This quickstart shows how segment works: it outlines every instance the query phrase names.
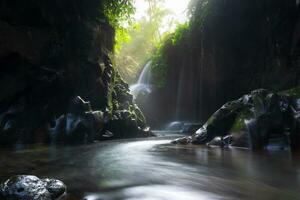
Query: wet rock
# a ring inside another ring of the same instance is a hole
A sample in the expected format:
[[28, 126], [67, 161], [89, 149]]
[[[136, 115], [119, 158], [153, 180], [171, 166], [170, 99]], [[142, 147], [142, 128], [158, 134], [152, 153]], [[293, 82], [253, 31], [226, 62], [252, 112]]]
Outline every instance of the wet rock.
[[107, 130], [106, 130], [102, 136], [104, 138], [113, 138], [114, 136], [115, 135], [111, 132]]
[[88, 130], [83, 121], [83, 118], [80, 116], [78, 116], [70, 113], [66, 115], [62, 115], [59, 119], [56, 120], [56, 125], [52, 130], [52, 137], [54, 141], [58, 141], [74, 143], [81, 143], [85, 142], [85, 141], [88, 136]]
[[175, 144], [184, 145], [188, 144], [192, 142], [192, 138], [190, 137], [181, 137], [183, 138], [179, 138], [171, 141], [172, 144]]
[[63, 115], [59, 118], [56, 120], [56, 124], [54, 128], [51, 129], [51, 130], [53, 141], [58, 141], [74, 143], [80, 143], [91, 142], [97, 139], [97, 135], [100, 135], [100, 133], [104, 126], [104, 119], [99, 116], [99, 113], [103, 113], [100, 111], [96, 111], [94, 112], [88, 112], [80, 116], [69, 113], [67, 115]]
[[[80, 143], [91, 142], [96, 139], [100, 140], [105, 139], [123, 138], [142, 137], [146, 137], [150, 135], [149, 132], [144, 130], [146, 127], [146, 121], [140, 109], [136, 105], [129, 101], [122, 101], [120, 102], [116, 99], [112, 99], [112, 110], [98, 111], [92, 111], [90, 104], [91, 103], [84, 101], [81, 97], [77, 96], [70, 102], [69, 111], [67, 114], [61, 116], [57, 119], [54, 127], [50, 129], [51, 134], [53, 141], [58, 141], [74, 143]], [[121, 93], [125, 94], [129, 87], [125, 84], [116, 86], [121, 90], [117, 92], [114, 92], [117, 94]], [[133, 97], [129, 93], [129, 100]]]
[[[261, 149], [273, 142], [278, 142], [284, 146], [288, 146], [288, 140], [290, 139], [292, 144], [299, 136], [299, 131], [297, 123], [297, 112], [292, 105], [289, 97], [285, 95], [281, 95], [264, 89], [258, 89], [260, 90], [255, 90], [239, 99], [225, 104], [209, 118], [207, 122], [199, 129], [196, 132], [191, 138], [178, 140], [184, 143], [203, 144], [223, 146], [228, 145], [242, 147], [248, 147], [254, 149]], [[220, 138], [231, 138], [226, 141], [224, 140], [220, 140]], [[293, 126], [289, 121], [294, 121]], [[291, 110], [295, 110], [293, 114], [291, 114]], [[290, 116], [295, 120], [289, 120]]]
[[230, 135], [223, 137], [216, 137], [207, 144], [210, 146], [217, 146], [224, 147], [228, 147], [232, 142], [233, 137]]
[[5, 144], [11, 144], [15, 143], [18, 139], [19, 138], [17, 132], [17, 122], [14, 115], [10, 114], [6, 114], [2, 119], [1, 121], [0, 128], [0, 144], [4, 145]]
[[116, 96], [114, 97], [116, 98], [118, 102], [127, 102], [125, 101], [131, 102], [133, 99], [133, 97], [129, 92], [128, 86], [127, 86], [123, 84], [116, 84], [114, 88]]
[[291, 143], [291, 148], [294, 150], [298, 150], [300, 147], [300, 99], [295, 99], [292, 104], [290, 118], [289, 118], [291, 122], [291, 133], [290, 137]]
[[56, 200], [63, 196], [66, 191], [66, 186], [61, 181], [53, 179], [39, 179], [38, 177], [30, 175], [21, 175], [12, 177], [5, 182], [0, 186], [0, 195], [1, 199], [14, 200]]
[[91, 107], [90, 102], [84, 100], [79, 96], [75, 96], [71, 101], [69, 111], [71, 113], [79, 115], [84, 114], [86, 112], [88, 112], [92, 110]]
[[[72, 143], [80, 143], [91, 142], [95, 140], [123, 138], [144, 137], [151, 135], [149, 131], [145, 131], [146, 126], [145, 119], [142, 113], [136, 105], [132, 104], [128, 101], [119, 103], [119, 101], [115, 100], [113, 102], [112, 110], [106, 110], [105, 112], [99, 111], [91, 111], [89, 102], [84, 101], [81, 97], [76, 97], [71, 101], [69, 113], [58, 118], [55, 125], [51, 130], [53, 140]], [[119, 109], [127, 103], [127, 109]], [[118, 86], [123, 89], [127, 90], [126, 86]]]
[[107, 130], [112, 133], [114, 138], [124, 138], [143, 137], [148, 137], [153, 135], [150, 131], [146, 129], [143, 119], [139, 119], [137, 112], [133, 112], [128, 110], [117, 110], [113, 112], [111, 119], [109, 119], [105, 126], [105, 130]]
[[227, 135], [231, 127], [234, 122], [236, 116], [242, 107], [243, 104], [242, 104], [241, 100], [239, 100], [235, 101], [229, 102], [224, 105], [210, 117], [206, 123], [199, 129], [197, 130], [195, 135], [193, 135], [192, 143], [195, 144], [205, 144], [210, 141], [217, 136], [223, 136]]
[[63, 182], [60, 181], [55, 179], [41, 179], [47, 183], [46, 188], [50, 193], [52, 199], [57, 199], [63, 195], [66, 191], [66, 187]]
[[70, 107], [70, 111], [68, 114], [60, 116], [56, 121], [54, 128], [50, 129], [53, 141], [58, 141], [74, 143], [79, 143], [92, 142], [97, 138], [97, 134], [100, 135], [100, 131], [103, 129], [104, 125], [105, 117], [103, 111], [91, 111], [91, 107], [89, 102], [84, 101], [81, 97], [77, 96], [71, 102]]

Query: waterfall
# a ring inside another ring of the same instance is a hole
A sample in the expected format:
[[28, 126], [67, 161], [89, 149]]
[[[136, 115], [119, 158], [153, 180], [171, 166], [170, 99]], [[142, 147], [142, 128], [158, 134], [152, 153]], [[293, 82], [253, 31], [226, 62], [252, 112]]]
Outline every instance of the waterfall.
[[138, 95], [142, 92], [144, 93], [142, 94], [149, 94], [151, 91], [151, 83], [150, 85], [151, 78], [151, 61], [149, 61], [144, 67], [142, 71], [136, 84], [130, 86], [130, 92], [133, 96], [135, 100], [136, 99]]

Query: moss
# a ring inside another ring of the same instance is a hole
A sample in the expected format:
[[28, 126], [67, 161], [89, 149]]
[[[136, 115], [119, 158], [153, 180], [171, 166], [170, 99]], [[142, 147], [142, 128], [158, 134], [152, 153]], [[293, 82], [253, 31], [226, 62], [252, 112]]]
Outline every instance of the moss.
[[128, 118], [131, 119], [135, 120], [140, 128], [145, 128], [146, 126], [146, 121], [144, 116], [140, 109], [132, 102], [132, 95], [130, 95], [128, 85], [122, 78], [116, 68], [113, 68], [111, 79], [111, 80], [108, 87], [108, 95], [107, 99], [108, 117], [111, 118], [113, 117], [114, 113], [119, 112], [123, 112], [125, 111], [128, 115], [129, 113]]
[[154, 81], [153, 81], [157, 87], [161, 88], [165, 86], [167, 81], [167, 76], [170, 65], [168, 61], [167, 51], [168, 52], [169, 52], [171, 48], [178, 47], [188, 38], [189, 30], [190, 28], [189, 23], [184, 23], [186, 24], [181, 24], [177, 26], [176, 30], [172, 33], [168, 35], [163, 39], [161, 43], [159, 43], [152, 57], [152, 68], [151, 68]]
[[168, 69], [168, 65], [167, 60], [163, 55], [162, 51], [161, 50], [157, 50], [159, 51], [153, 58], [154, 61], [151, 67], [152, 74], [153, 80], [153, 81], [157, 87], [162, 88], [166, 86]]
[[170, 38], [171, 38], [172, 44], [173, 46], [177, 45], [186, 37], [189, 32], [190, 28], [190, 24], [189, 23], [186, 23], [178, 25], [176, 29], [173, 34], [172, 34]]
[[277, 94], [284, 95], [294, 98], [300, 98], [300, 86], [293, 88], [283, 91], [282, 91]]
[[191, 21], [183, 24], [179, 24], [176, 28], [174, 32], [167, 35], [165, 37], [158, 45], [152, 57], [152, 68], [153, 80], [154, 84], [160, 88], [165, 87], [167, 82], [167, 77], [169, 69], [171, 66], [170, 61], [171, 63], [175, 56], [168, 56], [168, 53], [176, 51], [180, 52], [180, 54], [185, 54], [187, 50], [191, 45], [192, 38], [192, 34], [193, 29], [202, 28], [207, 18], [214, 13], [215, 10], [212, 2], [208, 0], [204, 0], [202, 1], [195, 1], [190, 3], [189, 12], [191, 16]]
[[230, 131], [231, 132], [238, 132], [244, 129], [244, 125], [245, 125], [244, 123], [245, 119], [250, 119], [253, 114], [251, 112], [250, 113], [248, 109], [245, 109], [243, 110], [238, 114]]

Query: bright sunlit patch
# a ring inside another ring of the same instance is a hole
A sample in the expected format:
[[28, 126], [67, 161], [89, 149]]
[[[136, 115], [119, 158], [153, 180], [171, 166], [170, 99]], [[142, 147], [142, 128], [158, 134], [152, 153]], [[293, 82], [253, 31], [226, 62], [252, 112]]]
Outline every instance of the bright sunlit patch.
[[182, 23], [186, 21], [187, 20], [187, 16], [186, 12], [187, 10], [188, 4], [190, 0], [166, 0], [165, 3], [166, 8], [167, 8], [173, 11], [174, 13], [174, 17], [180, 21]]
[[97, 200], [101, 199], [110, 200], [120, 199], [129, 200], [163, 200], [167, 199], [184, 200], [212, 200], [221, 199], [220, 197], [212, 194], [197, 190], [197, 191], [187, 188], [169, 185], [150, 185], [146, 186], [140, 186], [128, 188], [123, 189], [119, 191], [115, 191], [101, 194], [91, 194], [85, 197], [86, 200]]
[[[164, 18], [164, 23], [162, 26], [162, 32], [168, 31], [175, 28], [175, 26], [169, 27], [168, 28], [168, 24], [171, 22], [169, 21], [175, 21], [179, 23], [183, 23], [187, 21], [188, 20], [187, 13], [187, 8], [190, 1], [191, 0], [161, 0], [160, 3], [162, 6], [162, 8], [170, 10], [170, 14]], [[134, 0], [134, 5], [136, 9], [135, 19], [138, 20], [146, 16], [146, 13], [149, 7], [149, 5], [148, 0]]]

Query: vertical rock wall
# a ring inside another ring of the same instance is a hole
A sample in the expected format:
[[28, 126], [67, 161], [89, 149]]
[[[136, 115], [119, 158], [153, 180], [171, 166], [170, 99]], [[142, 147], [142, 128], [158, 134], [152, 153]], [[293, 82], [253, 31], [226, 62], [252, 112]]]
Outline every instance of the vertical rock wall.
[[[9, 129], [16, 128], [19, 135], [23, 135], [32, 141], [44, 140], [43, 132], [50, 127], [52, 122], [61, 115], [67, 113], [71, 99], [75, 96], [80, 96], [85, 100], [89, 101], [93, 110], [103, 110], [112, 113], [114, 99], [112, 95], [116, 88], [125, 87], [120, 93], [128, 96], [128, 88], [111, 65], [107, 55], [111, 53], [114, 43], [114, 30], [109, 24], [103, 13], [103, 2], [99, 0], [82, 1], [78, 0], [28, 0], [24, 1], [14, 0], [0, 0], [0, 103], [1, 129]], [[117, 100], [117, 104], [132, 104], [131, 98]], [[41, 139], [30, 139], [36, 137]]]
[[[234, 99], [257, 88], [266, 88], [278, 91], [290, 88], [299, 85], [299, 74], [300, 70], [299, 63], [299, 7], [294, 0], [283, 1], [279, 0], [255, 0], [251, 1], [237, 0], [211, 0], [205, 8], [200, 6], [202, 1], [198, 1], [190, 26], [190, 30], [176, 46], [169, 45], [166, 49], [166, 57], [168, 64], [168, 74], [166, 87], [153, 93], [153, 97], [155, 112], [162, 113], [162, 118], [156, 121], [161, 123], [171, 120], [204, 121], [219, 107], [226, 102]], [[163, 97], [158, 100], [159, 96]]]

